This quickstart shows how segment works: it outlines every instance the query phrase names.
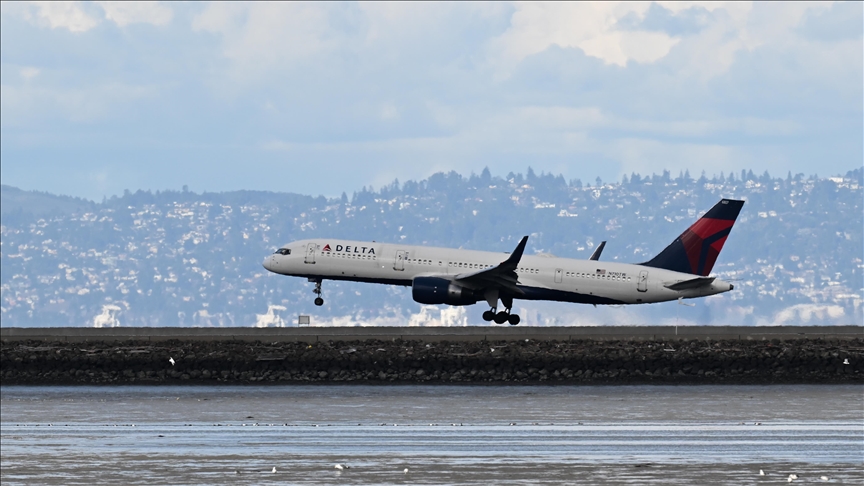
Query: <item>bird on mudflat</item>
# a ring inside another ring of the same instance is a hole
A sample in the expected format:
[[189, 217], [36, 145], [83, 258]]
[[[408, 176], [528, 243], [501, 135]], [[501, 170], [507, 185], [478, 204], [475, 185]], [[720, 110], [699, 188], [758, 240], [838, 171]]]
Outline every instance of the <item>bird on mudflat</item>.
[[277, 471], [276, 467], [273, 467], [271, 471], [271, 473], [277, 473]]
[[173, 357], [169, 357], [169, 361], [172, 366], [176, 365], [175, 364], [175, 359], [174, 361]]
[[763, 470], [761, 468], [759, 471], [759, 475], [761, 476], [765, 476], [765, 474]]

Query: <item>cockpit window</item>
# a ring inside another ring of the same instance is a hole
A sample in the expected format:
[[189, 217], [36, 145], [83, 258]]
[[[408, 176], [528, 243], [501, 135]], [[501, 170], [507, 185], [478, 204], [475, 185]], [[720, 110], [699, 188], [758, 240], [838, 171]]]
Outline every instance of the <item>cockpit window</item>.
[[289, 255], [291, 254], [291, 250], [287, 248], [281, 248], [277, 250], [276, 249], [275, 254], [285, 255]]

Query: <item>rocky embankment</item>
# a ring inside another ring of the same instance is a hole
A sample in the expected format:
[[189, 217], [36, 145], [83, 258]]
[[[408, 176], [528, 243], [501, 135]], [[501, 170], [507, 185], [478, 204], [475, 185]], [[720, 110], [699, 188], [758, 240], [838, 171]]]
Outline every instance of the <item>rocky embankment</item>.
[[610, 383], [864, 383], [864, 339], [821, 340], [799, 339], [795, 340], [655, 341], [490, 341], [470, 342], [376, 341], [299, 343], [274, 343], [231, 341], [151, 341], [52, 343], [44, 341], [3, 342], [0, 357], [0, 384], [218, 384], [338, 382], [380, 383], [480, 383], [484, 382], [605, 384]]

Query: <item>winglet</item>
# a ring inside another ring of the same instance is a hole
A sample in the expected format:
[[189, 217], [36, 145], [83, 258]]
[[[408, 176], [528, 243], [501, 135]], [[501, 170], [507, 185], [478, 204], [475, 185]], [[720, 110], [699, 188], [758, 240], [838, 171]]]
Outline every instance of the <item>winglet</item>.
[[504, 267], [509, 269], [513, 269], [517, 268], [523, 254], [526, 244], [527, 244], [528, 236], [527, 235], [522, 238], [520, 242], [515, 249], [510, 255], [507, 260], [501, 263], [500, 267]]
[[600, 245], [596, 248], [589, 259], [590, 260], [599, 260], [599, 258], [605, 246], [606, 242], [607, 241], [602, 241]]

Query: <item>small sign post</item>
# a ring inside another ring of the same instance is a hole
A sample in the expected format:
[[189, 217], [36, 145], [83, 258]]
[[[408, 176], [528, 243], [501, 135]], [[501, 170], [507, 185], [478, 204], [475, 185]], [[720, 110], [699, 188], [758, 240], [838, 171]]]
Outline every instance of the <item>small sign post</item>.
[[309, 326], [310, 324], [310, 316], [306, 315], [299, 315], [298, 318], [298, 327], [301, 326]]

